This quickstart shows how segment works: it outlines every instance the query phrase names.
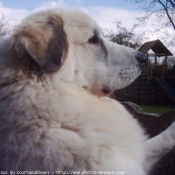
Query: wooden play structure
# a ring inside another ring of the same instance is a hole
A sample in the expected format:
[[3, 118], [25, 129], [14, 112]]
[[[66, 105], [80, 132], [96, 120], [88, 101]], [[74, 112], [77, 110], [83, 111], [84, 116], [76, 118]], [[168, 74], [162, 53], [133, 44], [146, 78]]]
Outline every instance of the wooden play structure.
[[[167, 76], [168, 70], [167, 71], [168, 63], [168, 57], [171, 56], [172, 56], [172, 54], [164, 45], [160, 40], [153, 40], [155, 41], [146, 42], [142, 45], [138, 51], [139, 51], [147, 55], [148, 60], [147, 64], [143, 67], [142, 74], [147, 76], [147, 79], [151, 79], [158, 76], [159, 77], [163, 77]], [[152, 51], [152, 53], [148, 52], [151, 51]]]

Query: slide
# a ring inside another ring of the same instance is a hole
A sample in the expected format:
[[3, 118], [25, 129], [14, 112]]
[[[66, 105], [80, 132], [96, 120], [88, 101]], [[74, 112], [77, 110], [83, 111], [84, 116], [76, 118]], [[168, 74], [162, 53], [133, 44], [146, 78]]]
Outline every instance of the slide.
[[155, 79], [157, 83], [161, 86], [170, 98], [172, 100], [175, 102], [175, 88], [166, 81], [165, 82], [164, 78], [160, 77], [156, 77]]

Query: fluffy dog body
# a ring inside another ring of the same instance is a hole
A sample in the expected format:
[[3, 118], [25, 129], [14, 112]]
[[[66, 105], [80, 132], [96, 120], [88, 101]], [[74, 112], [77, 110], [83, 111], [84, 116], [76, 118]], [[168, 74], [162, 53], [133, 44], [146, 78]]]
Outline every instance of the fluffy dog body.
[[105, 40], [100, 33], [100, 29], [92, 19], [86, 15], [79, 12], [73, 12], [57, 10], [48, 10], [32, 15], [22, 22], [11, 37], [5, 39], [0, 42], [0, 153], [0, 170], [14, 171], [37, 170], [46, 170], [51, 172], [62, 171], [123, 171], [127, 174], [132, 175], [145, 175], [146, 173], [156, 161], [174, 145], [174, 127], [172, 126], [159, 136], [151, 140], [147, 140], [140, 126], [124, 108], [121, 104], [107, 97], [99, 97], [113, 89], [118, 89], [125, 86], [134, 80], [138, 75], [140, 71], [140, 67], [136, 57], [136, 52], [131, 49], [113, 44]]

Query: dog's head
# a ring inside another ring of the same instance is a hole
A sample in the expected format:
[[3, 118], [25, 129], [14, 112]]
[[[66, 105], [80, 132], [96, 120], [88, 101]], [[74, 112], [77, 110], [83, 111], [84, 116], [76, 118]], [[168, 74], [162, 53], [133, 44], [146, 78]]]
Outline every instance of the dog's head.
[[101, 30], [97, 24], [88, 16], [81, 12], [69, 11], [65, 11], [53, 9], [36, 13], [28, 17], [18, 26], [13, 35], [13, 45], [20, 60], [27, 58], [33, 60], [38, 66], [44, 75], [51, 74], [57, 75], [57, 81], [62, 80], [68, 81], [79, 87], [87, 90], [96, 95], [105, 95], [113, 90], [122, 88], [128, 85], [139, 75], [142, 64], [145, 62], [145, 58], [139, 53], [129, 48], [109, 42], [108, 40], [103, 37]]

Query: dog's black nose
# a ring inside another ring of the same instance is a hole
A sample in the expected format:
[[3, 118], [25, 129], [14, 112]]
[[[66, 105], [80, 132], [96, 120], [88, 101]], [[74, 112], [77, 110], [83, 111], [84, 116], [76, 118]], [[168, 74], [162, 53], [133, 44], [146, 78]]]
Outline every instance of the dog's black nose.
[[143, 65], [147, 62], [147, 58], [146, 55], [138, 51], [136, 54], [136, 58], [138, 62], [142, 65]]

